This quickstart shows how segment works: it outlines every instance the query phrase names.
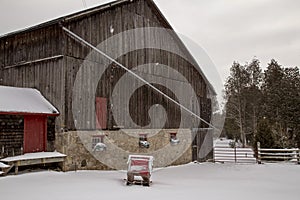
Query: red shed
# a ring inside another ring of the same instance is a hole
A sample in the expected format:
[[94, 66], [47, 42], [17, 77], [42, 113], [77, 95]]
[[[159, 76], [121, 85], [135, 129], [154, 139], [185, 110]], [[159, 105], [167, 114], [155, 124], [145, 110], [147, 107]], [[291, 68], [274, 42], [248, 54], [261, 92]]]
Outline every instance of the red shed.
[[0, 86], [0, 115], [19, 116], [23, 116], [24, 123], [23, 146], [23, 152], [26, 153], [40, 152], [47, 151], [47, 118], [50, 116], [58, 116], [59, 114], [58, 110], [49, 102], [46, 99], [38, 90], [30, 88], [18, 88], [14, 87]]

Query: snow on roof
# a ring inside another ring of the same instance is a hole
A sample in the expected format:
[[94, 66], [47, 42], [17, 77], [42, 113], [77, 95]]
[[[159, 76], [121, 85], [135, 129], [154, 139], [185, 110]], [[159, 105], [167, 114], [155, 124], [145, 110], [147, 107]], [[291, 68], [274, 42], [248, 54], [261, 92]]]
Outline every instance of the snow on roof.
[[39, 152], [37, 153], [28, 153], [23, 155], [11, 157], [8, 157], [1, 160], [3, 162], [11, 162], [23, 160], [33, 159], [50, 158], [62, 157], [66, 157], [66, 155], [58, 152]]
[[[0, 168], [7, 168], [11, 166], [5, 164], [1, 162], [0, 163]], [[1, 172], [1, 171], [0, 170], [0, 172]]]
[[57, 109], [49, 102], [46, 99], [38, 90], [30, 88], [20, 88], [14, 87], [0, 86], [0, 114], [1, 112], [8, 113], [24, 113], [41, 114], [45, 114], [58, 115], [59, 113]]
[[141, 155], [129, 155], [129, 159], [128, 157], [129, 161], [131, 159], [133, 159], [140, 160], [138, 159], [143, 160], [148, 160], [153, 161], [154, 159], [154, 157], [153, 156]]

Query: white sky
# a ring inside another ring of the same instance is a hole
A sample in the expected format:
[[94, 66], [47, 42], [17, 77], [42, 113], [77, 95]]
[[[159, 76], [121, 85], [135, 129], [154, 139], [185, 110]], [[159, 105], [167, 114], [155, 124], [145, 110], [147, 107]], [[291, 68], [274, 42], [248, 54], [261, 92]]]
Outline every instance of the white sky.
[[[300, 1], [297, 0], [197, 0], [154, 0], [172, 26], [175, 30], [191, 39], [201, 46], [208, 54], [217, 67], [220, 74], [223, 80], [228, 76], [230, 67], [235, 60], [244, 63], [256, 57], [261, 61], [264, 67], [273, 58], [279, 61], [280, 64], [291, 67], [300, 66]], [[84, 9], [82, 0], [0, 0], [0, 35], [6, 33], [26, 27], [77, 11]], [[85, 0], [88, 7], [90, 7], [109, 2], [111, 0]]]

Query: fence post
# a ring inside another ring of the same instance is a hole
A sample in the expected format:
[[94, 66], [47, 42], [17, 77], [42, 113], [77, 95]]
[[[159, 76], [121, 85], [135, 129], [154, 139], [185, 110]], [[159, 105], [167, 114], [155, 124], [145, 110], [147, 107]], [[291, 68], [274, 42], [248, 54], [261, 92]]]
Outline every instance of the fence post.
[[237, 155], [236, 148], [236, 144], [234, 147], [234, 153], [235, 163], [237, 163], [237, 156], [236, 153]]
[[257, 160], [258, 164], [261, 164], [261, 153], [260, 142], [257, 142], [257, 146], [258, 158], [257, 157], [258, 161]]
[[4, 150], [4, 145], [2, 145], [1, 156], [2, 157], [4, 157], [5, 149]]
[[300, 149], [298, 148], [297, 160], [297, 164], [300, 164]]

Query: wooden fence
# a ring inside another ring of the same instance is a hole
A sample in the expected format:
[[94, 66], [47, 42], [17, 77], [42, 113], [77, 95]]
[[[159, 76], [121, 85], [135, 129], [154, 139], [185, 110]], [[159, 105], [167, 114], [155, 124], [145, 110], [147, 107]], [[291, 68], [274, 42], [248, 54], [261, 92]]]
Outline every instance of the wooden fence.
[[297, 162], [299, 165], [300, 163], [300, 153], [299, 148], [285, 149], [270, 149], [262, 148], [261, 149], [260, 144], [258, 141], [257, 145], [258, 153], [258, 163], [260, 164], [263, 162], [261, 161], [272, 162], [286, 161], [291, 162]]
[[229, 147], [219, 146], [215, 146], [214, 149], [214, 162], [231, 163], [256, 163], [256, 158], [255, 158], [253, 150], [250, 148], [242, 148], [232, 147], [234, 148]]

